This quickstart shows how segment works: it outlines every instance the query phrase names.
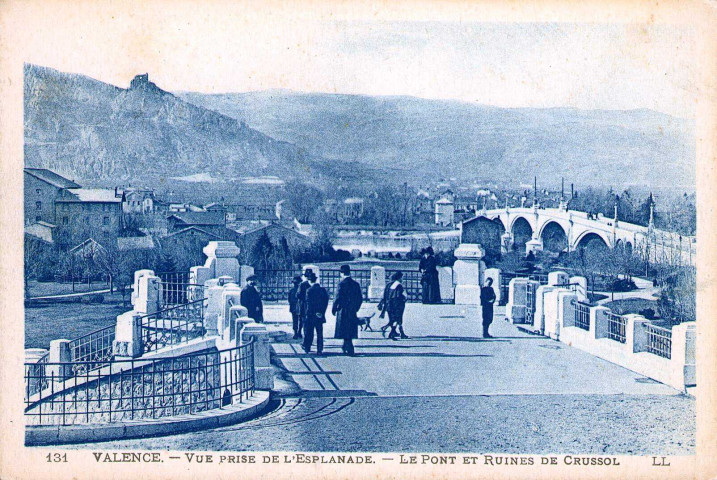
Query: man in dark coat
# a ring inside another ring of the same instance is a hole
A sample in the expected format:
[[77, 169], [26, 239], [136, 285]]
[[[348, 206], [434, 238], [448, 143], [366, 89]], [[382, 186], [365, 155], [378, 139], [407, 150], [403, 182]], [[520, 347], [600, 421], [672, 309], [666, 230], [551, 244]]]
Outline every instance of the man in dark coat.
[[255, 322], [262, 323], [263, 321], [263, 306], [260, 294], [256, 288], [257, 276], [252, 275], [247, 278], [247, 284], [241, 291], [240, 298], [240, 302], [248, 311], [248, 317], [252, 318]]
[[317, 345], [317, 354], [321, 355], [323, 350], [323, 325], [326, 321], [325, 315], [329, 301], [329, 295], [325, 288], [319, 284], [316, 274], [312, 272], [306, 275], [310, 285], [306, 293], [306, 315], [304, 327], [304, 337], [303, 348], [306, 353], [310, 352], [313, 341], [314, 333], [316, 333]]
[[482, 312], [483, 336], [485, 338], [493, 338], [489, 333], [489, 327], [493, 320], [493, 308], [496, 297], [494, 290], [492, 286], [493, 280], [492, 278], [488, 278], [485, 283], [485, 286], [481, 288], [480, 297]]
[[303, 280], [299, 285], [297, 293], [297, 297], [298, 309], [300, 319], [302, 326], [306, 327], [306, 293], [310, 286], [307, 275], [313, 274], [313, 270], [309, 268], [306, 268], [302, 276]]
[[332, 312], [336, 317], [336, 321], [335, 338], [343, 340], [343, 344], [342, 349], [345, 354], [353, 356], [355, 352], [352, 340], [358, 337], [358, 326], [357, 313], [363, 301], [363, 297], [360, 284], [351, 278], [349, 265], [342, 265], [340, 268], [340, 274], [341, 280], [338, 286], [336, 296], [332, 308]]
[[302, 339], [301, 329], [302, 331], [302, 319], [300, 309], [300, 303], [298, 299], [299, 286], [302, 282], [301, 277], [297, 275], [292, 280], [293, 285], [288, 294], [288, 298], [290, 310], [292, 317], [292, 323], [294, 334], [293, 339]]

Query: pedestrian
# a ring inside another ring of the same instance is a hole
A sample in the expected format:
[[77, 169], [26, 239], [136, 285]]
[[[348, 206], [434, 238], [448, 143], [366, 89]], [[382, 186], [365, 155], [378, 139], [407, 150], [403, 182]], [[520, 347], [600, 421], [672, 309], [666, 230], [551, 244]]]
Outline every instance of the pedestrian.
[[403, 275], [400, 270], [391, 275], [391, 283], [385, 287], [382, 303], [382, 307], [380, 317], [384, 318], [385, 314], [388, 313], [389, 320], [387, 325], [381, 328], [382, 333], [385, 337], [385, 329], [390, 326], [391, 330], [388, 338], [395, 341], [399, 335], [396, 331], [397, 326], [399, 330], [401, 339], [405, 339], [409, 338], [405, 333], [403, 329], [403, 315], [407, 298], [404, 287], [401, 283]]
[[494, 290], [492, 286], [493, 282], [493, 278], [488, 278], [485, 283], [485, 286], [481, 287], [480, 297], [482, 312], [483, 338], [493, 338], [489, 333], [489, 328], [493, 320], [493, 308], [496, 297]]
[[297, 294], [297, 299], [299, 315], [302, 326], [306, 327], [306, 293], [311, 284], [308, 280], [308, 276], [314, 273], [310, 267], [304, 270], [302, 277], [303, 277], [303, 281], [300, 283]]
[[340, 281], [338, 285], [336, 296], [332, 308], [332, 312], [336, 317], [335, 338], [343, 340], [342, 350], [346, 354], [352, 356], [355, 354], [353, 339], [358, 338], [358, 321], [357, 314], [363, 301], [363, 295], [359, 283], [352, 279], [349, 265], [342, 265], [340, 268]]
[[419, 270], [422, 274], [421, 280], [422, 290], [422, 302], [425, 304], [436, 304], [441, 303], [441, 301], [437, 265], [437, 261], [434, 255], [434, 250], [429, 246], [423, 250], [423, 256], [419, 263]]
[[247, 278], [247, 283], [241, 291], [240, 298], [240, 304], [249, 310], [247, 316], [251, 318], [258, 323], [263, 323], [263, 306], [260, 294], [257, 289], [256, 285], [258, 278], [256, 275], [252, 275]]
[[304, 328], [304, 335], [303, 348], [306, 353], [310, 352], [313, 341], [314, 334], [316, 334], [317, 355], [323, 354], [323, 325], [326, 321], [325, 314], [328, 307], [329, 299], [329, 295], [325, 288], [321, 286], [315, 273], [309, 272], [306, 277], [310, 285], [306, 292], [306, 314]]
[[302, 282], [301, 276], [297, 275], [293, 277], [292, 282], [293, 286], [289, 291], [288, 298], [290, 311], [292, 318], [292, 323], [294, 334], [293, 339], [301, 339], [302, 337], [301, 330], [302, 332], [302, 318], [300, 308], [300, 303], [298, 297], [299, 287]]

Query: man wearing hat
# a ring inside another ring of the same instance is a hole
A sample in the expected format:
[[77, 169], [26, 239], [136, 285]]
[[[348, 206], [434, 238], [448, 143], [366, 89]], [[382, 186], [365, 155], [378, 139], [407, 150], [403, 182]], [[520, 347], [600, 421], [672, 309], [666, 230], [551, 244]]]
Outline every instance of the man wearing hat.
[[341, 265], [340, 270], [341, 281], [338, 285], [337, 292], [332, 308], [332, 312], [336, 317], [336, 321], [335, 338], [343, 340], [342, 350], [346, 355], [354, 356], [354, 346], [352, 340], [358, 337], [358, 326], [357, 313], [363, 301], [363, 297], [360, 284], [351, 278], [349, 265]]
[[263, 323], [263, 306], [261, 297], [255, 285], [258, 278], [254, 275], [252, 275], [247, 278], [247, 285], [241, 290], [240, 299], [240, 304], [248, 309], [248, 317], [252, 318], [256, 323]]
[[294, 334], [293, 339], [301, 339], [302, 321], [299, 298], [298, 300], [299, 287], [302, 282], [301, 276], [297, 275], [292, 278], [293, 285], [289, 292], [288, 297], [290, 312], [292, 316], [292, 321]]
[[314, 333], [316, 334], [317, 344], [317, 354], [321, 355], [323, 350], [323, 325], [326, 321], [325, 314], [328, 306], [329, 298], [328, 291], [318, 283], [317, 275], [311, 271], [305, 275], [310, 285], [306, 293], [306, 314], [304, 326], [304, 337], [303, 348], [306, 353], [310, 352], [313, 341]]
[[313, 274], [313, 270], [310, 268], [306, 268], [303, 273], [303, 281], [299, 285], [297, 294], [298, 310], [300, 322], [304, 330], [306, 330], [306, 308], [307, 304], [306, 293], [311, 286], [308, 279], [308, 276]]

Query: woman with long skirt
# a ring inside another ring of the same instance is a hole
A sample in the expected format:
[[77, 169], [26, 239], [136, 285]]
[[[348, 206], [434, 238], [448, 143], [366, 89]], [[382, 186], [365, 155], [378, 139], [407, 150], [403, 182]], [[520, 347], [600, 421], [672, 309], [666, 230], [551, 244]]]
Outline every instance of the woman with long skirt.
[[398, 271], [391, 276], [391, 282], [385, 287], [380, 317], [384, 318], [385, 314], [388, 313], [389, 319], [388, 323], [380, 329], [384, 335], [387, 328], [392, 328], [388, 337], [395, 341], [399, 335], [396, 331], [397, 327], [400, 333], [400, 338], [405, 339], [409, 338], [405, 333], [403, 327], [403, 315], [407, 298], [404, 287], [401, 282], [403, 276], [402, 272]]
[[441, 303], [440, 291], [437, 264], [433, 249], [430, 246], [423, 250], [423, 256], [420, 261], [419, 266], [419, 270], [422, 274], [421, 280], [422, 290], [422, 302], [425, 304], [437, 304]]

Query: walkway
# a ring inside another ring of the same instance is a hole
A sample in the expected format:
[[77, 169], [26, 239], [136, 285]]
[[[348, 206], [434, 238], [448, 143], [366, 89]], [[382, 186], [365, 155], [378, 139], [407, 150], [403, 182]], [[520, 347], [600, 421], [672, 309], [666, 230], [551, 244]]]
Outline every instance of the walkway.
[[[356, 358], [341, 356], [339, 340], [328, 339], [324, 356], [305, 355], [298, 344], [274, 345], [278, 376], [273, 412], [246, 423], [198, 433], [102, 444], [103, 448], [122, 448], [281, 451], [402, 451], [546, 453], [551, 452], [609, 454], [694, 454], [695, 442], [694, 400], [645, 377], [549, 339], [525, 334], [498, 316], [492, 330], [497, 339], [480, 339], [477, 309], [450, 305], [432, 306], [408, 304], [405, 327], [412, 339], [394, 342], [382, 338], [379, 332], [361, 332]], [[266, 306], [267, 321], [281, 321], [286, 326], [287, 306]], [[325, 327], [329, 337], [333, 332], [333, 317]], [[374, 318], [376, 331], [382, 322]]]

